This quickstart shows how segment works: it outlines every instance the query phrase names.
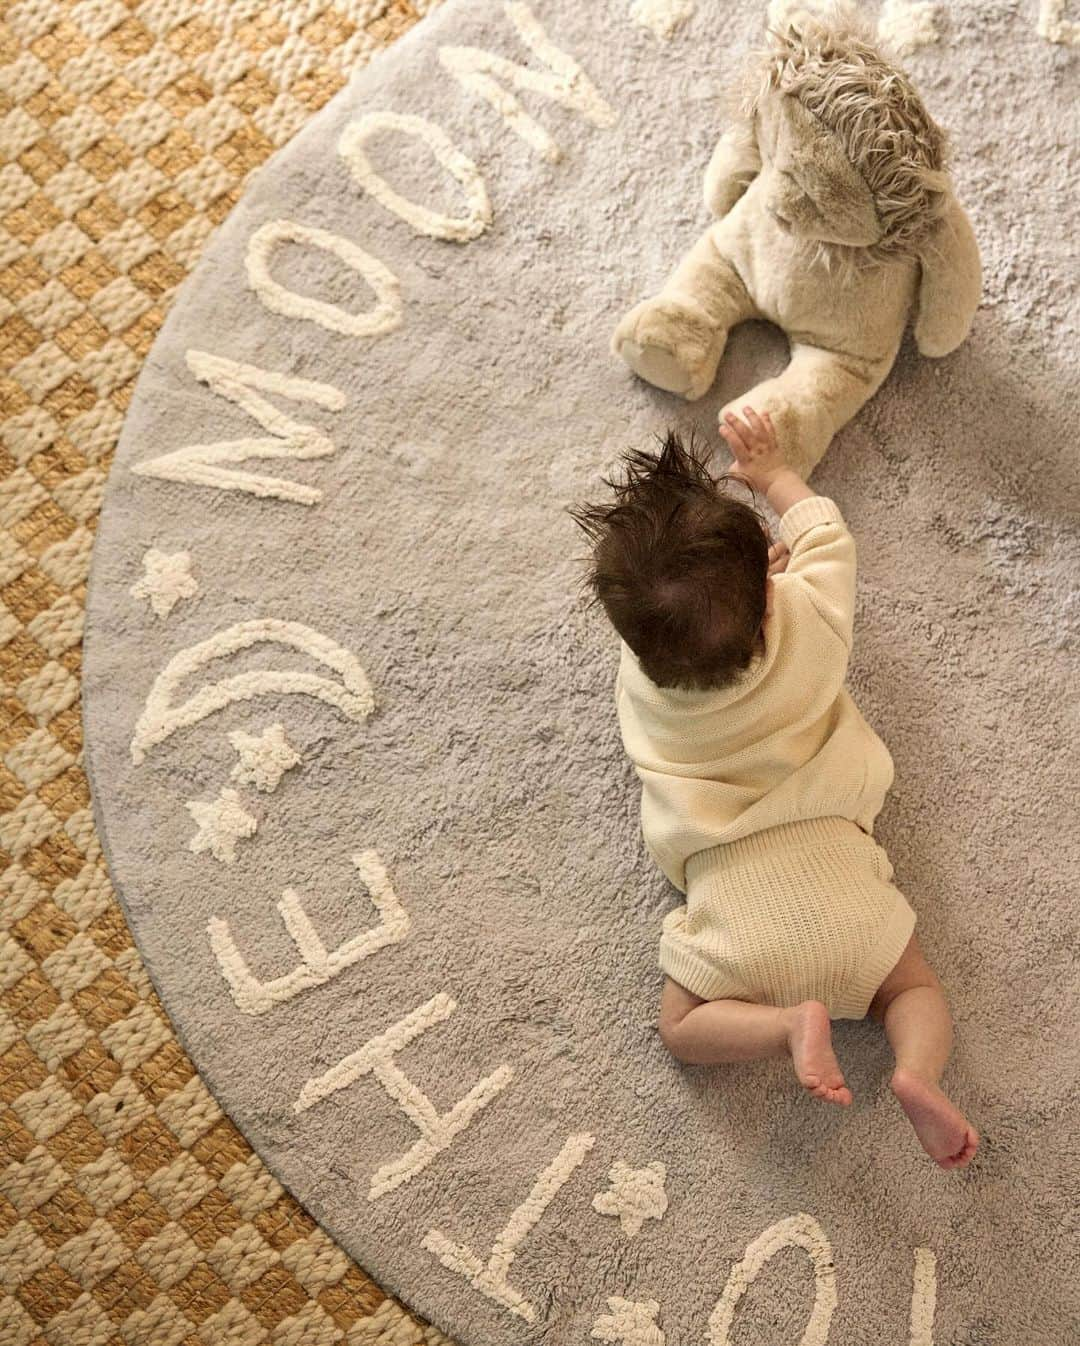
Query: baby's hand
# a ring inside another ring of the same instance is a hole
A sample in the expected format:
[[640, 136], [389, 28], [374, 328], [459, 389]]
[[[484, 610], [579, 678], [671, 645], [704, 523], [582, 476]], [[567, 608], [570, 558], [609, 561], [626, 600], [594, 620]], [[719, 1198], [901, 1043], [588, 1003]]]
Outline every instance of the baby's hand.
[[744, 421], [728, 411], [720, 423], [720, 433], [736, 459], [730, 473], [764, 494], [777, 475], [788, 469], [788, 465], [777, 443], [775, 430], [768, 412], [759, 417], [752, 407], [743, 407]]
[[774, 544], [769, 547], [767, 573], [769, 577], [785, 572], [790, 558], [790, 551], [783, 542]]

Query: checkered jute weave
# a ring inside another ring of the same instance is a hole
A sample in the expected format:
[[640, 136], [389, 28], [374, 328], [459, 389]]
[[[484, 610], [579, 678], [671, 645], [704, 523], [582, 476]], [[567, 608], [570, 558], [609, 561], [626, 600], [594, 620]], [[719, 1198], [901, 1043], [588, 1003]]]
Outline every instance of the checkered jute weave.
[[406, 1315], [285, 1194], [214, 1103], [170, 1029], [112, 893], [92, 821], [82, 759], [79, 704], [80, 646], [89, 555], [108, 464], [133, 384], [175, 290], [243, 189], [246, 176], [342, 86], [350, 70], [411, 26], [431, 0], [0, 0], [0, 870], [0, 1341], [5, 1346], [259, 1346], [407, 1346], [444, 1340]]

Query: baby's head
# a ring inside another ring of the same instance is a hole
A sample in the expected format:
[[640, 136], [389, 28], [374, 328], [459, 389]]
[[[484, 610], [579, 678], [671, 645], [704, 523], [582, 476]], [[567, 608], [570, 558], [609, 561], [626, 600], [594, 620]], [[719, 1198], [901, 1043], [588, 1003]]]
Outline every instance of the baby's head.
[[692, 444], [687, 449], [672, 431], [657, 455], [634, 450], [624, 455], [622, 479], [608, 481], [614, 496], [609, 502], [579, 506], [570, 512], [594, 543], [588, 581], [615, 628], [653, 682], [662, 687], [703, 690], [727, 686], [747, 668], [759, 643], [766, 607], [769, 543], [762, 521], [751, 507], [725, 494]]

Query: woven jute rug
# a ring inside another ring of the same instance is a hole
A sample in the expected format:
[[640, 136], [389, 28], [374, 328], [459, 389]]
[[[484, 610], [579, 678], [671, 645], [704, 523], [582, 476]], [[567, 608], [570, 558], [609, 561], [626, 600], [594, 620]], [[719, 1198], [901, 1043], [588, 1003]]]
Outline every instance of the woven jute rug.
[[85, 0], [0, 3], [0, 816], [0, 1341], [5, 1346], [254, 1346], [411, 1345], [443, 1339], [418, 1325], [330, 1240], [282, 1189], [215, 1104], [170, 1029], [113, 895], [90, 817], [80, 721], [81, 642], [87, 568], [105, 476], [133, 383], [175, 292], [253, 171], [340, 88], [353, 70], [408, 29], [427, 6], [400, 0]]
[[[972, 213], [985, 259], [985, 298], [968, 342], [937, 364], [907, 346], [882, 392], [832, 445], [815, 481], [842, 504], [860, 544], [860, 602], [851, 675], [860, 703], [893, 752], [898, 778], [878, 828], [952, 998], [959, 1039], [947, 1082], [985, 1137], [972, 1169], [945, 1174], [926, 1159], [887, 1089], [889, 1053], [876, 1024], [842, 1025], [836, 1035], [857, 1103], [849, 1110], [822, 1107], [795, 1088], [786, 1062], [695, 1072], [673, 1062], [656, 1035], [658, 928], [677, 896], [642, 852], [635, 781], [621, 751], [612, 704], [617, 642], [581, 599], [570, 503], [591, 495], [615, 454], [673, 423], [709, 436], [718, 405], [776, 363], [778, 346], [759, 329], [738, 334], [713, 393], [692, 407], [635, 381], [607, 349], [612, 326], [704, 228], [701, 185], [728, 85], [764, 28], [761, 4], [451, 0], [359, 73], [250, 184], [172, 309], [139, 379], [107, 487], [90, 582], [85, 673], [87, 760], [100, 839], [146, 964], [210, 1091], [279, 1179], [378, 1281], [467, 1346], [497, 1342], [845, 1346], [908, 1340], [919, 1346], [1060, 1346], [1077, 1338], [1077, 1248], [1065, 1242], [1075, 1190], [1075, 755], [1077, 488], [1075, 202], [1066, 194], [1077, 149], [1078, 33], [1060, 7], [1037, 16], [966, 0], [941, 11], [891, 2], [870, 11], [907, 44], [914, 77], [954, 139], [957, 191]], [[250, 1219], [210, 1252], [240, 1276], [271, 1274], [272, 1240]], [[74, 695], [70, 672], [56, 656], [27, 684], [32, 709]], [[150, 1052], [142, 1008], [106, 1032], [106, 1052]], [[66, 952], [45, 961], [63, 993], [108, 973]], [[61, 376], [63, 358], [28, 355], [16, 368], [31, 383]], [[195, 1238], [173, 1215], [155, 1239], [190, 1252]], [[17, 421], [17, 444], [53, 431], [31, 414]], [[30, 808], [18, 814], [19, 845], [45, 825]], [[44, 555], [71, 566], [78, 542], [60, 540]], [[110, 370], [120, 342], [106, 338], [94, 369]], [[56, 920], [83, 899], [76, 874]]]

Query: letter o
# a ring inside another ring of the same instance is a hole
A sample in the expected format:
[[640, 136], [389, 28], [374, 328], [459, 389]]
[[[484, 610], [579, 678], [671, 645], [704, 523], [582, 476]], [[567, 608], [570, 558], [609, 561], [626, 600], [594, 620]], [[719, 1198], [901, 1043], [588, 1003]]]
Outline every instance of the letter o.
[[[450, 241], [467, 242], [483, 234], [491, 223], [492, 210], [482, 175], [474, 162], [458, 149], [440, 127], [422, 117], [376, 110], [344, 128], [338, 143], [338, 150], [358, 184], [379, 203], [407, 222], [417, 233]], [[454, 217], [430, 209], [396, 193], [375, 170], [364, 148], [365, 143], [379, 130], [395, 130], [424, 141], [431, 149], [435, 158], [461, 186], [466, 197], [467, 209], [463, 216]]]
[[742, 1297], [768, 1261], [777, 1253], [786, 1247], [800, 1247], [806, 1251], [813, 1267], [815, 1282], [815, 1298], [811, 1315], [798, 1346], [825, 1346], [837, 1300], [832, 1249], [820, 1224], [811, 1215], [800, 1214], [776, 1221], [748, 1246], [742, 1260], [732, 1268], [723, 1292], [709, 1319], [709, 1346], [731, 1346], [729, 1333]]
[[[398, 278], [379, 260], [342, 236], [291, 220], [272, 220], [263, 225], [250, 236], [245, 262], [249, 284], [266, 308], [284, 316], [303, 319], [343, 335], [366, 336], [384, 334], [402, 323], [402, 303]], [[375, 308], [355, 314], [340, 307], [289, 290], [270, 275], [270, 259], [274, 248], [284, 241], [317, 248], [330, 253], [361, 275], [374, 292], [377, 300]]]

